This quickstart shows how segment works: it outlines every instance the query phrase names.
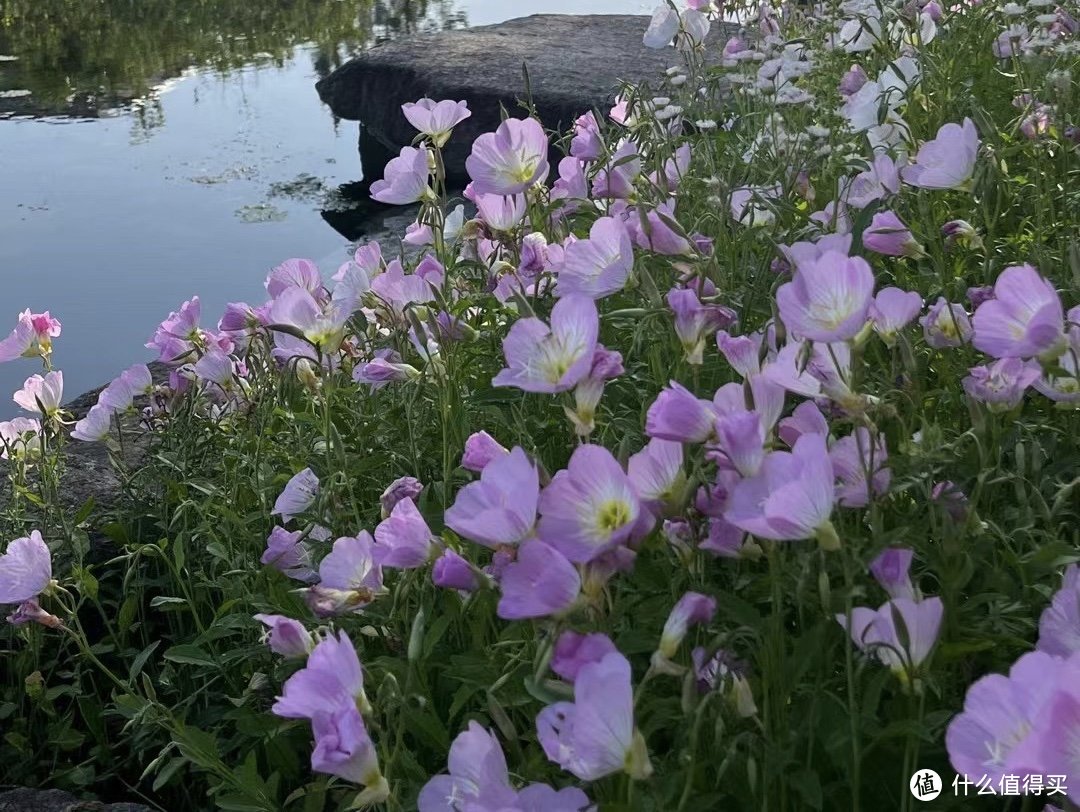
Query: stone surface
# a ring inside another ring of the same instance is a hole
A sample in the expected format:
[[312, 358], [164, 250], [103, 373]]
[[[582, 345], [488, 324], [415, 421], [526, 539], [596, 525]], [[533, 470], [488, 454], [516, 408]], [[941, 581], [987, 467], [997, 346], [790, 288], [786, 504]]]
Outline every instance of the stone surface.
[[[92, 496], [97, 511], [115, 505], [121, 493], [121, 485], [109, 458], [108, 448], [105, 443], [89, 443], [69, 439], [63, 452], [65, 467], [61, 481], [60, 500], [65, 510], [76, 511]], [[124, 461], [131, 471], [139, 465], [146, 447], [146, 435], [138, 425], [137, 417], [128, 416], [125, 425]], [[77, 420], [83, 418], [96, 401], [104, 385], [79, 396], [63, 406]], [[149, 365], [155, 384], [168, 380], [168, 366], [154, 361]], [[0, 504], [8, 497], [9, 487], [0, 487]], [[6, 478], [6, 461], [0, 461], [0, 477]], [[140, 410], [145, 403], [143, 399], [136, 404]]]
[[150, 808], [143, 805], [130, 803], [117, 803], [107, 804], [95, 801], [83, 801], [68, 793], [60, 790], [41, 790], [25, 788], [19, 788], [7, 790], [0, 788], [0, 812], [150, 812]]
[[[527, 98], [523, 64], [527, 66], [532, 99], [542, 122], [550, 129], [566, 130], [577, 116], [595, 107], [606, 112], [617, 94], [620, 82], [659, 84], [664, 70], [680, 60], [673, 49], [645, 49], [641, 39], [649, 18], [635, 15], [535, 15], [495, 25], [412, 37], [382, 44], [361, 54], [316, 84], [319, 95], [338, 117], [362, 122], [365, 135], [395, 154], [417, 135], [400, 110], [401, 104], [425, 97], [468, 101], [472, 116], [457, 127], [443, 154], [452, 180], [462, 179], [465, 159], [476, 135], [496, 129], [501, 119], [500, 105], [512, 116], [525, 115], [517, 100]], [[371, 149], [364, 149], [365, 176], [381, 177], [380, 160], [367, 161]], [[723, 35], [715, 25], [710, 41]]]

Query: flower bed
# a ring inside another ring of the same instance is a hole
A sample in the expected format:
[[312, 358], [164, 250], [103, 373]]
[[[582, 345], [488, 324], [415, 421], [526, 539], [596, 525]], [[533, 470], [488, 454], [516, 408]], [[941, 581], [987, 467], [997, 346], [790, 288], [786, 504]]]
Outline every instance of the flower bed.
[[[0, 349], [0, 358], [39, 357], [46, 366], [14, 398], [31, 416], [0, 424], [13, 492], [2, 519], [12, 540], [0, 560], [0, 603], [11, 604], [0, 708], [6, 777], [102, 794], [144, 796], [171, 810], [387, 809], [462, 810], [907, 809], [940, 792], [937, 808], [1000, 808], [1003, 796], [1027, 794], [1026, 805], [1080, 803], [1080, 416], [1080, 193], [1078, 29], [1074, 11], [1043, 0], [1004, 4], [756, 8], [743, 34], [725, 43], [720, 68], [705, 68], [702, 42], [718, 10], [699, 0], [686, 9], [658, 7], [644, 38], [679, 62], [652, 86], [627, 87], [615, 109], [583, 115], [567, 135], [547, 133], [534, 118], [512, 116], [476, 141], [467, 164], [475, 219], [446, 190], [440, 148], [469, 111], [465, 102], [420, 100], [402, 110], [419, 134], [371, 188], [378, 201], [422, 204], [403, 242], [422, 249], [414, 261], [365, 245], [328, 280], [310, 260], [290, 259], [268, 274], [266, 304], [231, 304], [214, 329], [202, 327], [197, 296], [166, 318], [148, 344], [175, 369], [163, 387], [139, 364], [117, 378], [68, 434], [61, 373], [49, 363], [61, 322], [27, 310]], [[126, 496], [111, 512], [58, 510], [65, 442], [130, 443], [130, 412], [140, 407], [151, 447], [138, 471], [114, 454]], [[547, 158], [554, 137], [568, 153], [552, 171]]]

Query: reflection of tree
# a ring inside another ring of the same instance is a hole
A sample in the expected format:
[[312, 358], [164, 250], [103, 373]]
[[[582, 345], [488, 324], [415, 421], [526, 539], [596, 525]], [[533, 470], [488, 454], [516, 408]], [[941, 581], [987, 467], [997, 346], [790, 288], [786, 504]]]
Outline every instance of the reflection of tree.
[[17, 87], [32, 90], [34, 106], [64, 110], [75, 107], [85, 114], [144, 95], [151, 86], [193, 65], [206, 65], [224, 71], [258, 59], [284, 61], [297, 43], [311, 41], [333, 54], [341, 43], [359, 44], [369, 40], [370, 0], [83, 0], [0, 0], [0, 53], [19, 58], [0, 67], [0, 89]]
[[19, 57], [17, 61], [0, 63], [0, 89], [29, 89], [32, 95], [19, 103], [26, 112], [89, 115], [147, 96], [152, 87], [192, 66], [207, 66], [224, 72], [255, 61], [285, 62], [299, 43], [313, 43], [313, 68], [320, 77], [326, 75], [351, 55], [374, 42], [422, 31], [461, 27], [467, 23], [464, 14], [455, 10], [455, 0], [0, 0], [0, 54]]

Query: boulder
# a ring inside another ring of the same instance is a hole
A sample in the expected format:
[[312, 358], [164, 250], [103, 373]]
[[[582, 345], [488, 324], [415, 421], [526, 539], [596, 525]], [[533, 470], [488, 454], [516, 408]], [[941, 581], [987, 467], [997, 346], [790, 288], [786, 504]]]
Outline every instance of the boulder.
[[[373, 47], [331, 73], [315, 85], [320, 97], [338, 117], [362, 122], [361, 153], [367, 178], [380, 178], [388, 156], [411, 144], [417, 134], [401, 113], [401, 105], [424, 97], [468, 101], [472, 116], [458, 126], [443, 153], [451, 181], [464, 180], [464, 162], [477, 135], [497, 128], [503, 107], [513, 116], [525, 115], [519, 103], [529, 95], [542, 123], [551, 130], [565, 131], [579, 115], [595, 107], [606, 113], [618, 94], [620, 82], [659, 84], [665, 69], [681, 60], [673, 49], [649, 50], [641, 42], [649, 17], [635, 15], [550, 15], [517, 18], [500, 24], [405, 38]], [[716, 40], [725, 32], [715, 25], [709, 40]], [[528, 70], [528, 91], [523, 66]]]
[[[91, 496], [98, 510], [110, 508], [116, 505], [122, 493], [122, 485], [109, 457], [108, 446], [104, 443], [88, 443], [68, 438], [63, 452], [64, 466], [59, 497], [63, 507], [70, 512], [77, 511]], [[124, 417], [125, 440], [123, 458], [130, 471], [137, 469], [143, 459], [147, 446], [148, 434], [141, 428], [137, 415], [131, 414]], [[81, 419], [97, 401], [103, 386], [82, 394], [63, 406], [75, 420]], [[168, 382], [169, 366], [152, 361], [149, 365], [154, 383]], [[10, 488], [0, 485], [0, 508], [10, 496]], [[0, 477], [7, 478], [6, 461], [0, 461]], [[136, 404], [139, 410], [146, 404], [146, 398], [140, 398]]]
[[69, 793], [59, 790], [44, 790], [25, 788], [6, 790], [0, 788], [0, 812], [150, 812], [150, 808], [140, 804], [126, 803], [105, 804], [100, 802], [80, 800]]

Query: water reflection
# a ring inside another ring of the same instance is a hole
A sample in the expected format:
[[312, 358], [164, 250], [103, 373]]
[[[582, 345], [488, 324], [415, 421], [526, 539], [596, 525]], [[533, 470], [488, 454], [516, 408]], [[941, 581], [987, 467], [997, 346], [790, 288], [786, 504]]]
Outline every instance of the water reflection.
[[310, 43], [315, 73], [322, 77], [357, 50], [381, 40], [415, 32], [468, 25], [467, 16], [450, 0], [171, 0], [103, 0], [99, 2], [73, 2], [69, 0], [0, 0], [0, 114], [108, 117], [135, 103], [136, 118], [148, 129], [160, 124], [160, 108], [153, 109], [157, 90], [192, 67], [210, 68], [223, 74], [251, 64], [283, 65], [299, 43]]

